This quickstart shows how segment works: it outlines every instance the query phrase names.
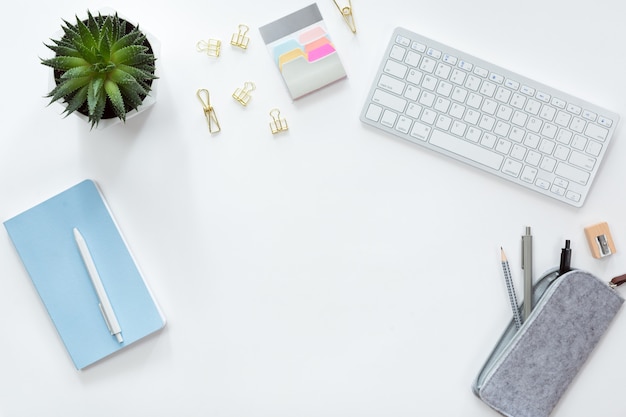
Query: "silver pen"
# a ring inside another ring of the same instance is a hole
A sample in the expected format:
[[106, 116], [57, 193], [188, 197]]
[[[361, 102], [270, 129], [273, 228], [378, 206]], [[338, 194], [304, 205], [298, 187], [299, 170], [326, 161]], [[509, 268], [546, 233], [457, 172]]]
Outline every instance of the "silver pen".
[[119, 343], [123, 342], [121, 331], [122, 331], [103, 285], [96, 267], [84, 238], [78, 229], [74, 228], [73, 230], [74, 236], [82, 258], [88, 271], [89, 276], [97, 294], [99, 301], [99, 307], [107, 327], [112, 335], [114, 335]]
[[532, 287], [533, 283], [532, 272], [532, 242], [531, 229], [528, 225], [525, 230], [525, 234], [522, 237], [522, 267], [524, 274], [524, 288], [523, 315], [524, 321], [528, 318], [532, 310]]

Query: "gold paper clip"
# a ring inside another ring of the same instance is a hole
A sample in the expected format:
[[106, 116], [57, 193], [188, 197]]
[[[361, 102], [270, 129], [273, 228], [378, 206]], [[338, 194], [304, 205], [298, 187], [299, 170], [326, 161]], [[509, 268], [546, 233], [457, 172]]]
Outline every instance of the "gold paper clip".
[[217, 39], [210, 39], [207, 41], [203, 40], [199, 41], [196, 45], [198, 52], [205, 52], [209, 56], [215, 57], [219, 57], [221, 49], [221, 41]]
[[286, 119], [280, 119], [280, 111], [275, 108], [270, 111], [269, 113], [273, 120], [270, 123], [270, 127], [273, 134], [284, 131], [288, 130], [288, 127]]
[[208, 90], [204, 89], [199, 89], [197, 92], [197, 96], [202, 103], [204, 112], [209, 128], [211, 134], [219, 132], [221, 130], [220, 125], [213, 107], [211, 106], [210, 101], [210, 96]]
[[239, 32], [232, 35], [231, 41], [231, 45], [238, 47], [242, 49], [247, 49], [249, 41], [249, 37], [245, 36], [249, 29], [249, 27], [242, 24], [238, 26]]
[[334, 0], [335, 5], [336, 5], [343, 17], [345, 21], [353, 33], [356, 33], [357, 30], [352, 10], [351, 0], [348, 0], [348, 6], [342, 7], [338, 4], [337, 0]]
[[232, 97], [245, 107], [251, 98], [250, 93], [256, 88], [254, 82], [246, 81], [243, 88], [237, 88], [233, 94]]

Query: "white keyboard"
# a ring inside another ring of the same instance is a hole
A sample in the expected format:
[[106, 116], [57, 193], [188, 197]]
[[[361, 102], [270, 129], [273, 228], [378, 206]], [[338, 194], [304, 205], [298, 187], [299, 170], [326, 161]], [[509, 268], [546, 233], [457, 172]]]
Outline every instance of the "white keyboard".
[[618, 115], [595, 105], [402, 28], [397, 28], [391, 38], [367, 98], [360, 117], [363, 122], [400, 137], [474, 166], [525, 187], [577, 207], [582, 206], [611, 139], [619, 119]]

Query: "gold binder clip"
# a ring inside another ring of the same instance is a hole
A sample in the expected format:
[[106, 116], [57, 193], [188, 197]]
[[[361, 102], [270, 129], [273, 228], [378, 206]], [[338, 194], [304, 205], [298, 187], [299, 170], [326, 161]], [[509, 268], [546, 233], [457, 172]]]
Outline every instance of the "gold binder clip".
[[198, 52], [205, 52], [209, 56], [215, 57], [219, 57], [221, 49], [221, 41], [217, 39], [209, 39], [208, 41], [202, 40], [197, 43], [196, 46]]
[[345, 21], [353, 33], [356, 33], [357, 30], [352, 10], [351, 0], [348, 0], [348, 6], [342, 7], [338, 4], [337, 0], [334, 0], [335, 5], [336, 5], [343, 17]]
[[249, 81], [245, 83], [243, 88], [237, 88], [233, 94], [232, 97], [245, 107], [251, 98], [250, 93], [256, 88], [253, 82]]
[[288, 130], [288, 125], [286, 119], [281, 119], [279, 110], [275, 108], [270, 111], [269, 113], [273, 120], [270, 123], [270, 127], [273, 134], [284, 131]]
[[210, 96], [208, 90], [204, 89], [199, 89], [197, 92], [197, 96], [201, 102], [203, 106], [204, 113], [208, 124], [209, 130], [211, 134], [219, 132], [221, 130], [220, 125], [215, 113], [214, 109], [210, 103]]
[[247, 49], [249, 41], [249, 37], [245, 36], [249, 29], [249, 27], [242, 24], [237, 27], [239, 32], [232, 35], [231, 41], [231, 45], [238, 47], [242, 49]]

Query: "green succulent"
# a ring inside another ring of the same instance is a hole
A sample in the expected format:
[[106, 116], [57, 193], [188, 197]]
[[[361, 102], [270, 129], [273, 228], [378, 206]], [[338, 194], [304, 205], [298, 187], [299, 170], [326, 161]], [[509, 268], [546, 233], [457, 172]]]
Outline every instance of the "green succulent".
[[60, 40], [51, 39], [53, 43], [45, 45], [56, 54], [52, 59], [41, 59], [41, 63], [54, 69], [56, 86], [48, 95], [51, 103], [61, 99], [67, 103], [64, 113], [68, 115], [77, 110], [87, 115], [92, 127], [96, 126], [103, 117], [106, 109], [125, 122], [127, 112], [137, 108], [149, 93], [155, 76], [155, 57], [144, 34], [140, 31], [138, 26], [133, 26], [117, 16], [94, 16], [88, 11], [88, 17], [84, 22], [76, 16], [76, 24], [72, 24], [64, 20], [63, 35]]

